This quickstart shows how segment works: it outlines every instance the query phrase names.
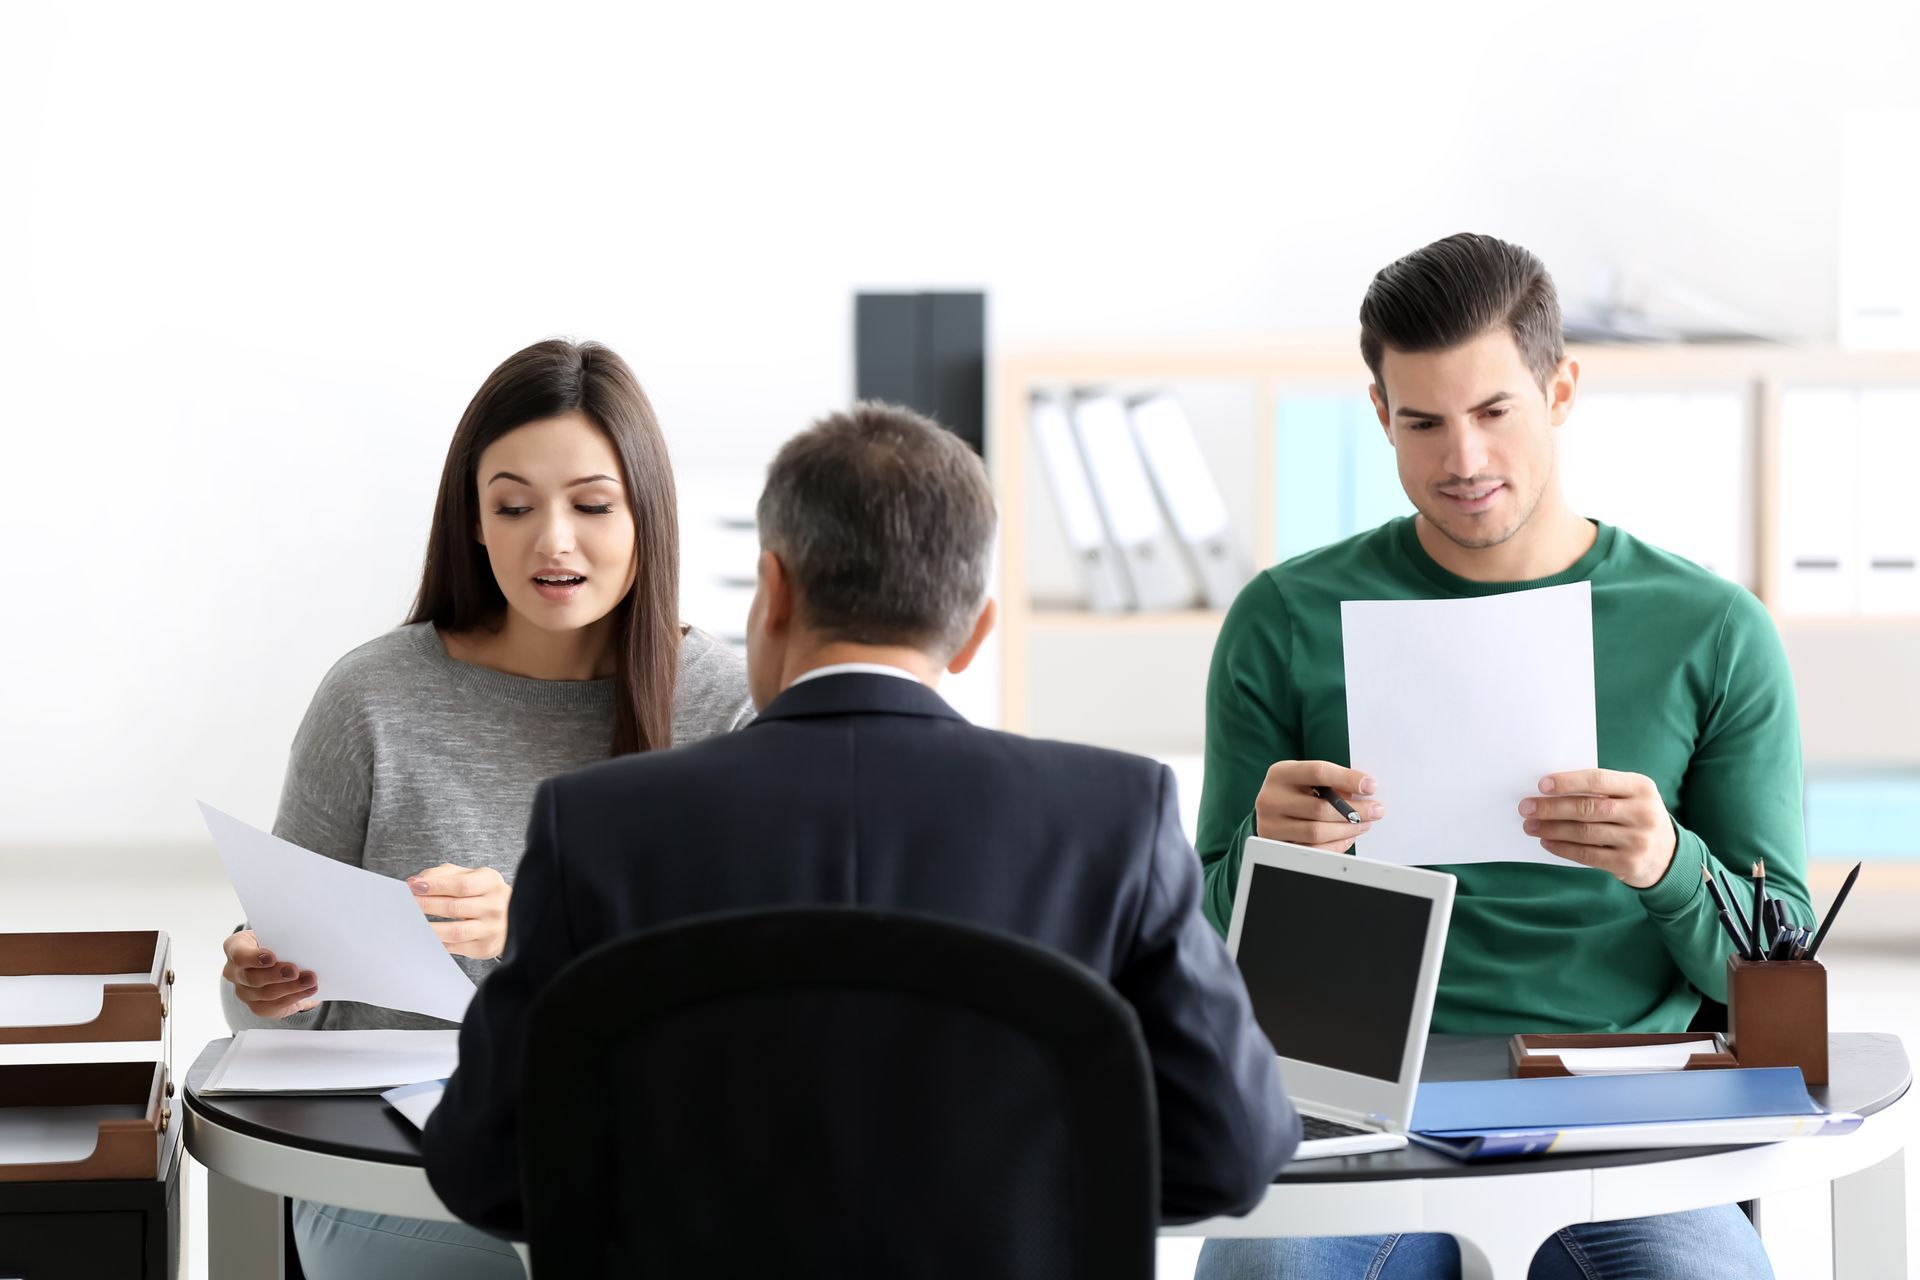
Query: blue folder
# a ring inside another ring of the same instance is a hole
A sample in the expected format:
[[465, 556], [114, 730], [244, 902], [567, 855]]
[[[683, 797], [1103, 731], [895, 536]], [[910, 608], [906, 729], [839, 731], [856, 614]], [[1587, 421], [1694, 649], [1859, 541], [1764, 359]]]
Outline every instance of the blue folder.
[[[1426, 1144], [1465, 1158], [1535, 1153], [1551, 1149], [1563, 1134], [1626, 1126], [1696, 1125], [1700, 1122], [1828, 1116], [1809, 1095], [1798, 1067], [1781, 1067], [1424, 1083], [1419, 1087], [1410, 1134]], [[1816, 1122], [1797, 1131], [1817, 1132], [1826, 1127]], [[1756, 1139], [1729, 1137], [1730, 1143]], [[1665, 1141], [1629, 1145], [1669, 1145]]]

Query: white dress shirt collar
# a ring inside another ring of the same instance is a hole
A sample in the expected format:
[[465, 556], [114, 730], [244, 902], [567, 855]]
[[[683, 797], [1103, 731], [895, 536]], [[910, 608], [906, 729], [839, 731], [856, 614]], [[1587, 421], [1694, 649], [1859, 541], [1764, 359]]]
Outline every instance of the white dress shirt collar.
[[853, 662], [833, 664], [809, 670], [796, 678], [786, 687], [790, 688], [814, 679], [838, 674], [870, 674], [897, 677], [920, 683], [920, 677], [905, 669], [888, 664]]

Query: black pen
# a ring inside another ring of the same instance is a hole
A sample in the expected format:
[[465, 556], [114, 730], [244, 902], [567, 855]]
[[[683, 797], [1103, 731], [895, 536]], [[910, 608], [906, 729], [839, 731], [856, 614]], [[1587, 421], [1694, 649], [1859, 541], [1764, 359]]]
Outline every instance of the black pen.
[[[1715, 864], [1715, 878], [1720, 884], [1723, 891], [1726, 906], [1742, 933], [1750, 936], [1752, 927], [1748, 917], [1741, 905], [1731, 875], [1724, 866]], [[1743, 946], [1742, 953], [1750, 956], [1750, 946]]]
[[1760, 960], [1767, 958], [1769, 943], [1764, 932], [1765, 911], [1764, 861], [1755, 861], [1751, 867], [1753, 904], [1752, 921], [1753, 946]]
[[1856, 880], [1863, 864], [1857, 862], [1846, 878], [1841, 889], [1826, 914], [1806, 951], [1804, 959], [1813, 960], [1827, 933]]
[[1341, 816], [1351, 824], [1359, 824], [1364, 821], [1353, 808], [1341, 798], [1333, 788], [1326, 786], [1317, 786], [1312, 789], [1317, 796], [1331, 804]]
[[1727, 908], [1727, 903], [1711, 872], [1703, 865], [1703, 879], [1714, 902], [1723, 928], [1734, 943], [1736, 951], [1745, 959], [1751, 959], [1747, 942], [1740, 935]]

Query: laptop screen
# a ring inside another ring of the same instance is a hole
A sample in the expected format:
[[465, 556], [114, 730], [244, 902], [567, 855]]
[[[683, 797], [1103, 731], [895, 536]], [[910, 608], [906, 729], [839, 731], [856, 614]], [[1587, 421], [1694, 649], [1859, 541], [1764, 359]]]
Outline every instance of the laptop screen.
[[1389, 1082], [1398, 1080], [1420, 976], [1432, 904], [1429, 899], [1357, 883], [1258, 864], [1252, 870], [1236, 958], [1246, 983], [1257, 1021], [1281, 1056]]

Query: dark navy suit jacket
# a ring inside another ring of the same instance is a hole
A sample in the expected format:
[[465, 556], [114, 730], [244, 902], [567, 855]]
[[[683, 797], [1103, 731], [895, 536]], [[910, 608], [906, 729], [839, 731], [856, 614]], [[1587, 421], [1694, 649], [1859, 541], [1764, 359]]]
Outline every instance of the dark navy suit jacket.
[[1198, 908], [1202, 871], [1179, 823], [1172, 774], [1164, 765], [1122, 753], [972, 727], [924, 684], [885, 675], [843, 672], [789, 687], [745, 730], [676, 749], [615, 758], [542, 783], [534, 802], [526, 851], [515, 879], [504, 960], [481, 986], [460, 1030], [460, 1065], [425, 1132], [426, 1171], [443, 1201], [462, 1218], [503, 1235], [521, 1234], [516, 1113], [525, 1031], [532, 1002], [567, 962], [600, 944], [686, 917], [759, 906], [842, 904], [919, 911], [1023, 936], [1072, 957], [1107, 978], [1136, 1011], [1154, 1065], [1165, 1217], [1190, 1218], [1250, 1209], [1298, 1142], [1298, 1119], [1283, 1092], [1274, 1051], [1256, 1024], [1238, 970]]

